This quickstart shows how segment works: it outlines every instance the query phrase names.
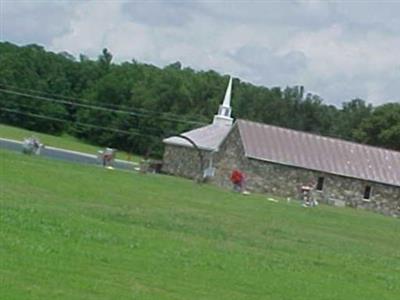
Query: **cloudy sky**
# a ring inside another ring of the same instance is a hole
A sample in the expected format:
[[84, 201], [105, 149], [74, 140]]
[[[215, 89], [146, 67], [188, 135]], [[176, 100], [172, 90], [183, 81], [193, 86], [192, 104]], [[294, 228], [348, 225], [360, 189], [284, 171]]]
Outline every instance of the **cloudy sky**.
[[82, 53], [96, 58], [105, 46], [112, 52], [116, 62], [133, 59], [162, 66], [177, 61], [198, 70], [213, 69], [224, 74], [229, 74], [255, 84], [269, 86], [283, 86], [304, 85], [306, 89], [321, 96], [327, 103], [340, 105], [344, 101], [359, 97], [377, 105], [388, 102], [400, 102], [400, 1], [299, 1], [295, 0], [279, 1], [233, 1], [116, 1], [80, 1], [0, 0], [0, 40], [12, 42], [21, 45], [32, 43], [40, 44], [53, 51], [66, 51], [75, 55]]

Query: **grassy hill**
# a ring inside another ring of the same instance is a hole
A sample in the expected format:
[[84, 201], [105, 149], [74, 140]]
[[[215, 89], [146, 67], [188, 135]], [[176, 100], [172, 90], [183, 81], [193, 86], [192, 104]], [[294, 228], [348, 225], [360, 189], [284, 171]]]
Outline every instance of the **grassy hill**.
[[[69, 150], [77, 151], [92, 154], [96, 154], [98, 150], [104, 149], [104, 147], [92, 145], [83, 142], [72, 136], [67, 135], [57, 136], [41, 133], [36, 132], [16, 127], [0, 124], [0, 137], [22, 141], [25, 138], [33, 135], [40, 139], [41, 142], [48, 146], [63, 148]], [[126, 160], [128, 158], [128, 154], [124, 152], [119, 151], [117, 154], [117, 158]], [[129, 158], [133, 161], [140, 161], [141, 157], [134, 155], [130, 155]]]
[[367, 212], [323, 206], [312, 209], [303, 208], [297, 203], [274, 203], [259, 195], [243, 196], [208, 185], [197, 185], [190, 181], [166, 176], [138, 174], [48, 160], [0, 150], [0, 294], [2, 299], [305, 299], [398, 299], [400, 292], [400, 224], [398, 220]]

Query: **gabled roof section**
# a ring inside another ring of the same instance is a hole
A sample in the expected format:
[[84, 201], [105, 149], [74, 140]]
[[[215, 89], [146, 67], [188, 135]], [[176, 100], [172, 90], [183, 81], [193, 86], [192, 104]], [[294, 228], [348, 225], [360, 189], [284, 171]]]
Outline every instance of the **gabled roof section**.
[[[222, 125], [218, 124], [212, 124], [183, 133], [181, 134], [193, 140], [197, 145], [200, 149], [212, 151], [217, 150], [222, 141], [226, 136], [230, 130], [231, 126]], [[182, 138], [172, 136], [163, 140], [164, 143], [174, 145], [180, 146], [193, 147], [189, 142]]]
[[303, 132], [244, 120], [237, 121], [246, 156], [250, 158], [329, 173], [344, 176], [392, 185], [400, 186], [400, 152], [365, 145]]

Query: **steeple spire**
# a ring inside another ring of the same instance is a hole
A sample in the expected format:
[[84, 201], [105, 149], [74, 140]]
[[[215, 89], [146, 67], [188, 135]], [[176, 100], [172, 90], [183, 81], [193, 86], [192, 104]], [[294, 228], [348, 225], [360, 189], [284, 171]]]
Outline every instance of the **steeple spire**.
[[224, 100], [222, 106], [226, 107], [230, 107], [231, 98], [232, 82], [232, 77], [230, 77], [227, 89], [225, 95]]
[[214, 116], [213, 124], [217, 124], [231, 126], [233, 122], [233, 120], [231, 117], [231, 109], [230, 104], [231, 100], [232, 82], [232, 77], [230, 77], [228, 85], [222, 105], [220, 105], [218, 112], [219, 113]]

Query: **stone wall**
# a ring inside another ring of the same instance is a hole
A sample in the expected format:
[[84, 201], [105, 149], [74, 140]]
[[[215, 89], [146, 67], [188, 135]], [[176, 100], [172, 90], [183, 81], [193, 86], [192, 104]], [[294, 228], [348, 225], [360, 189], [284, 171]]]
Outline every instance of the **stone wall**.
[[[400, 216], [400, 188], [392, 186], [340, 176], [299, 168], [247, 158], [244, 155], [244, 149], [241, 140], [240, 133], [236, 125], [221, 146], [216, 158], [216, 170], [215, 177], [211, 180], [217, 185], [228, 188], [232, 188], [229, 179], [230, 175], [233, 169], [237, 168], [243, 171], [246, 176], [246, 189], [253, 192], [262, 193], [266, 193], [283, 197], [299, 198], [299, 190], [302, 185], [312, 181], [317, 182], [319, 177], [324, 177], [323, 191], [313, 191], [315, 198], [321, 202], [330, 203], [336, 203], [341, 202], [349, 206], [377, 211], [387, 215]], [[371, 187], [371, 194], [370, 199], [364, 200], [364, 190], [367, 185]]]
[[216, 170], [214, 178], [210, 181], [222, 187], [228, 188], [232, 188], [232, 184], [230, 181], [230, 176], [233, 169], [238, 169], [246, 172], [246, 159], [244, 156], [245, 153], [240, 136], [237, 124], [236, 123], [220, 146], [219, 150], [216, 154], [215, 159], [215, 164]]
[[[162, 172], [169, 174], [188, 178], [192, 179], [200, 177], [200, 161], [199, 156], [197, 150], [191, 147], [180, 146], [170, 145], [166, 145], [163, 160]], [[205, 168], [209, 165], [210, 152], [208, 151], [201, 150], [203, 155], [204, 167]]]

